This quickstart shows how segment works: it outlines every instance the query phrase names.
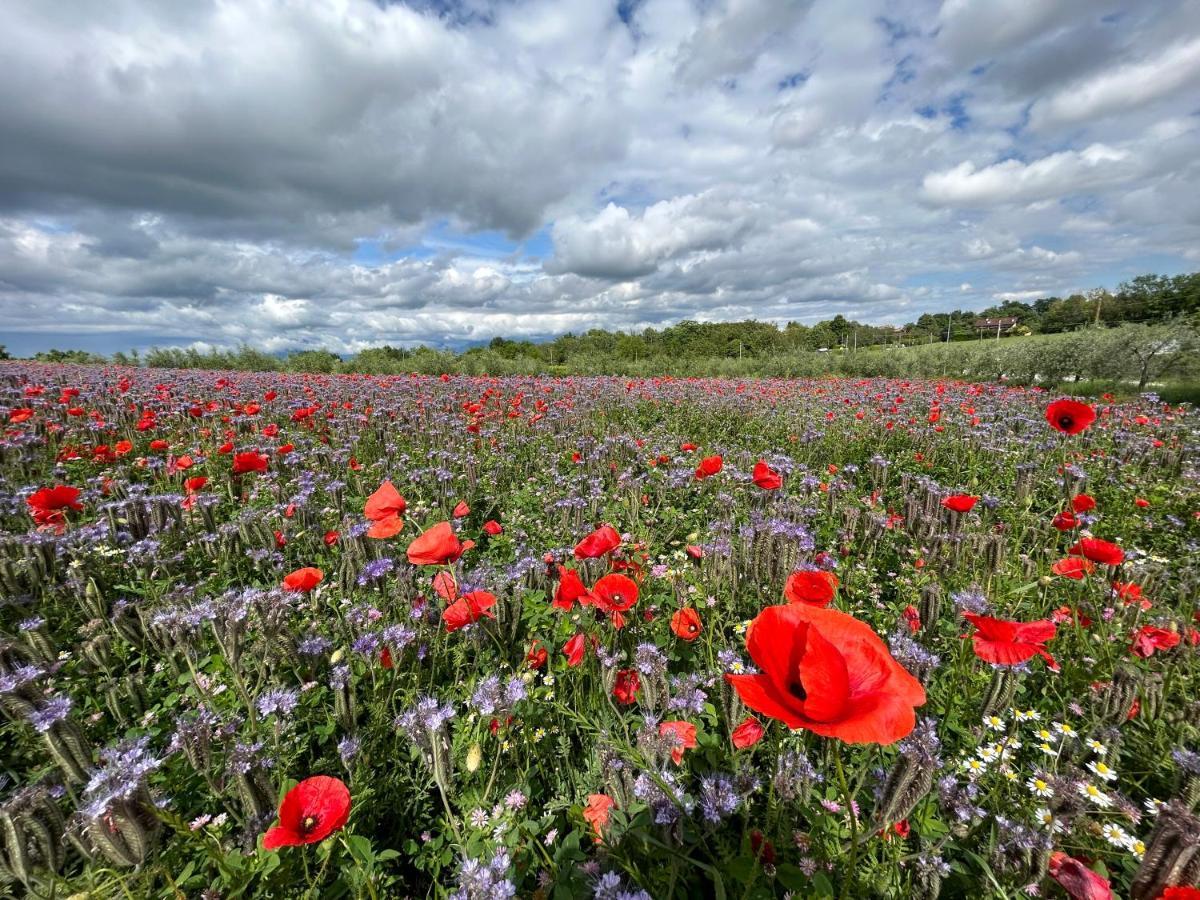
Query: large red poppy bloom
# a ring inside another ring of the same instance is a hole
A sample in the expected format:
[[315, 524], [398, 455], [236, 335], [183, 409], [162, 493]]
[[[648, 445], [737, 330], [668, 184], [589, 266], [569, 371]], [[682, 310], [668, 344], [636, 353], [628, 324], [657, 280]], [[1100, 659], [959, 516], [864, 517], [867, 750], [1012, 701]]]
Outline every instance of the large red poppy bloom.
[[58, 485], [51, 488], [43, 488], [30, 495], [26, 500], [32, 517], [38, 525], [61, 525], [65, 523], [65, 510], [82, 511], [83, 507], [79, 499], [81, 493], [79, 489], [65, 485]]
[[441, 522], [431, 527], [413, 541], [407, 549], [407, 558], [412, 565], [438, 565], [456, 562], [465, 552], [475, 545], [473, 541], [460, 541], [449, 522]]
[[696, 480], [701, 480], [712, 476], [720, 472], [723, 467], [723, 458], [719, 455], [715, 455], [703, 458], [697, 466], [694, 473]]
[[618, 548], [621, 543], [621, 536], [611, 525], [603, 525], [579, 542], [574, 549], [575, 559], [598, 558]]
[[1119, 546], [1104, 540], [1093, 538], [1083, 538], [1069, 549], [1068, 553], [1073, 556], [1082, 556], [1091, 561], [1103, 565], [1118, 566], [1124, 561], [1124, 552]]
[[843, 612], [800, 603], [766, 607], [750, 625], [746, 647], [762, 675], [725, 675], [747, 706], [794, 729], [802, 728], [850, 743], [892, 744], [911, 732], [915, 724], [914, 707], [925, 704], [926, 696], [921, 684], [892, 657], [882, 640], [864, 623]]
[[1094, 498], [1087, 494], [1081, 494], [1073, 496], [1071, 503], [1073, 511], [1077, 513], [1088, 512], [1096, 507], [1096, 502]]
[[1056, 625], [1048, 619], [1025, 623], [1001, 619], [967, 612], [963, 614], [977, 629], [972, 638], [976, 655], [985, 662], [1002, 665], [1016, 665], [1027, 661], [1036, 655], [1043, 657], [1052, 668], [1057, 670], [1059, 666], [1043, 645], [1056, 635]]
[[764, 460], [759, 460], [753, 469], [752, 478], [754, 484], [758, 487], [764, 490], [775, 490], [781, 487], [783, 482], [782, 476], [777, 472], [771, 469]]
[[636, 582], [622, 574], [610, 574], [602, 577], [596, 582], [591, 591], [596, 606], [605, 612], [612, 614], [614, 624], [619, 628], [625, 623], [622, 614], [630, 609], [636, 604], [639, 594]]
[[1050, 569], [1054, 574], [1074, 580], [1081, 580], [1095, 569], [1095, 564], [1089, 560], [1077, 558], [1067, 558], [1055, 562]]
[[618, 670], [612, 693], [615, 699], [623, 705], [629, 705], [635, 703], [640, 689], [640, 680], [638, 672], [634, 669]]
[[672, 632], [680, 639], [690, 643], [696, 640], [702, 632], [702, 622], [698, 612], [694, 608], [688, 607], [678, 610], [673, 614], [670, 624]]
[[269, 462], [269, 457], [254, 451], [235, 454], [232, 466], [233, 474], [238, 475], [253, 472], [263, 472], [267, 470]]
[[1133, 654], [1142, 658], [1147, 658], [1151, 656], [1158, 650], [1165, 650], [1172, 649], [1180, 643], [1181, 637], [1179, 633], [1171, 630], [1148, 625], [1144, 625], [1134, 635], [1133, 642], [1130, 649]]
[[286, 590], [294, 592], [308, 592], [314, 589], [323, 579], [323, 573], [321, 569], [313, 567], [304, 567], [289, 573], [283, 580], [283, 586]]
[[973, 508], [980, 498], [974, 495], [960, 494], [956, 494], [944, 498], [941, 503], [943, 507], [956, 513], [967, 513]]
[[791, 573], [785, 583], [784, 596], [790, 603], [801, 603], [823, 607], [828, 606], [834, 598], [839, 581], [835, 573], [819, 570], [803, 570]]
[[1096, 420], [1096, 412], [1091, 405], [1065, 398], [1052, 402], [1046, 409], [1045, 416], [1050, 425], [1061, 432], [1072, 435], [1077, 434], [1088, 428]]
[[280, 824], [269, 829], [264, 836], [263, 845], [266, 850], [274, 850], [280, 847], [317, 843], [344, 827], [348, 819], [351, 806], [351, 797], [348, 787], [338, 778], [326, 776], [314, 776], [301, 781], [286, 794], [279, 809]]
[[564, 566], [558, 565], [559, 579], [552, 603], [553, 607], [568, 611], [572, 610], [574, 602], [579, 602], [584, 605], [592, 603], [593, 598], [586, 588], [577, 572]]
[[491, 609], [497, 602], [495, 596], [485, 591], [474, 591], [462, 595], [447, 607], [444, 611], [442, 617], [448, 633], [456, 631], [477, 621], [484, 616], [491, 618], [495, 617]]
[[369, 496], [364, 506], [364, 516], [374, 523], [367, 533], [368, 537], [379, 539], [389, 538], [400, 532], [404, 526], [402, 518], [407, 508], [406, 500], [396, 489], [390, 480], [385, 480], [376, 491]]

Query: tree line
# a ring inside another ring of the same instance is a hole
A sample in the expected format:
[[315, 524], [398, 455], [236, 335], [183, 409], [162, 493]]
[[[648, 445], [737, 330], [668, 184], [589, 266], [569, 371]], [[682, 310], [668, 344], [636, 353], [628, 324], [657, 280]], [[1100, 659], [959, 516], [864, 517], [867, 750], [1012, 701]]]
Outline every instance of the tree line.
[[[384, 346], [365, 349], [347, 360], [327, 350], [301, 350], [279, 357], [245, 346], [233, 350], [154, 348], [143, 356], [118, 352], [109, 358], [81, 351], [50, 350], [34, 357], [45, 362], [112, 363], [167, 368], [199, 368], [312, 372], [523, 374], [796, 374], [928, 374], [917, 360], [942, 360], [932, 366], [969, 377], [1013, 376], [1014, 366], [1031, 379], [1053, 377], [1063, 359], [1076, 360], [1071, 377], [1132, 379], [1142, 386], [1160, 376], [1189, 370], [1200, 313], [1200, 274], [1174, 276], [1141, 275], [1111, 290], [1099, 289], [1063, 298], [1049, 297], [1029, 302], [1009, 301], [983, 310], [925, 314], [902, 327], [861, 323], [839, 315], [811, 326], [789, 321], [785, 327], [758, 321], [711, 323], [685, 321], [664, 328], [625, 333], [596, 329], [540, 342], [495, 337], [489, 344], [458, 351]], [[1006, 362], [996, 367], [990, 358], [996, 349], [964, 349], [993, 337], [1004, 339]], [[983, 319], [1004, 320], [994, 332], [977, 324]], [[1059, 336], [1059, 341], [1032, 340], [1038, 336]], [[1086, 348], [1107, 348], [1103, 353], [1088, 355]], [[1108, 358], [1111, 350], [1122, 361], [1118, 365]], [[1061, 359], [1041, 358], [1056, 353]]]

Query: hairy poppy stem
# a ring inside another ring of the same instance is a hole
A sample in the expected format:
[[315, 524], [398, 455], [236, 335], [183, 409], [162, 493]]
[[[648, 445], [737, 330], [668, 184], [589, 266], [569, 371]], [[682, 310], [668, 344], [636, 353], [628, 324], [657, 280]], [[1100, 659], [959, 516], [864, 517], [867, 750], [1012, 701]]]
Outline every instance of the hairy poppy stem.
[[855, 871], [858, 849], [858, 828], [857, 817], [854, 810], [854, 803], [844, 771], [841, 746], [841, 742], [834, 744], [834, 758], [839, 787], [843, 795], [850, 819], [851, 835], [850, 857], [846, 875], [843, 879], [839, 895], [842, 898], [849, 898], [850, 881]]

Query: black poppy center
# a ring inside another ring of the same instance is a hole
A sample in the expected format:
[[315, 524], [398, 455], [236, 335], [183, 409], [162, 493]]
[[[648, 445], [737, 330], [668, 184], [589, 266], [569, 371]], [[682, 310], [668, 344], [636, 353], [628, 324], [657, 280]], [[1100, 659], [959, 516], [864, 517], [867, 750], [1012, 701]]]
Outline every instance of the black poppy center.
[[1067, 415], [1063, 415], [1058, 418], [1058, 424], [1064, 429], [1068, 429], [1072, 427], [1074, 422], [1073, 417]]
[[304, 817], [301, 823], [301, 831], [306, 834], [309, 833], [315, 829], [318, 823], [318, 817], [310, 814], [310, 815]]
[[789, 685], [789, 693], [801, 701], [805, 701], [807, 698], [807, 693], [802, 683], [798, 679]]

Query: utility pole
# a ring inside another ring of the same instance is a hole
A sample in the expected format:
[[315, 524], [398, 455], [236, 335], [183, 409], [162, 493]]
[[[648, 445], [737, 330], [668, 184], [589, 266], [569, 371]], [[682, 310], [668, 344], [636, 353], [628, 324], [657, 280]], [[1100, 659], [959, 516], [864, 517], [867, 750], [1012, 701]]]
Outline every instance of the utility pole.
[[946, 343], [950, 342], [951, 328], [953, 313], [951, 312], [948, 316], [947, 328], [946, 333]]

